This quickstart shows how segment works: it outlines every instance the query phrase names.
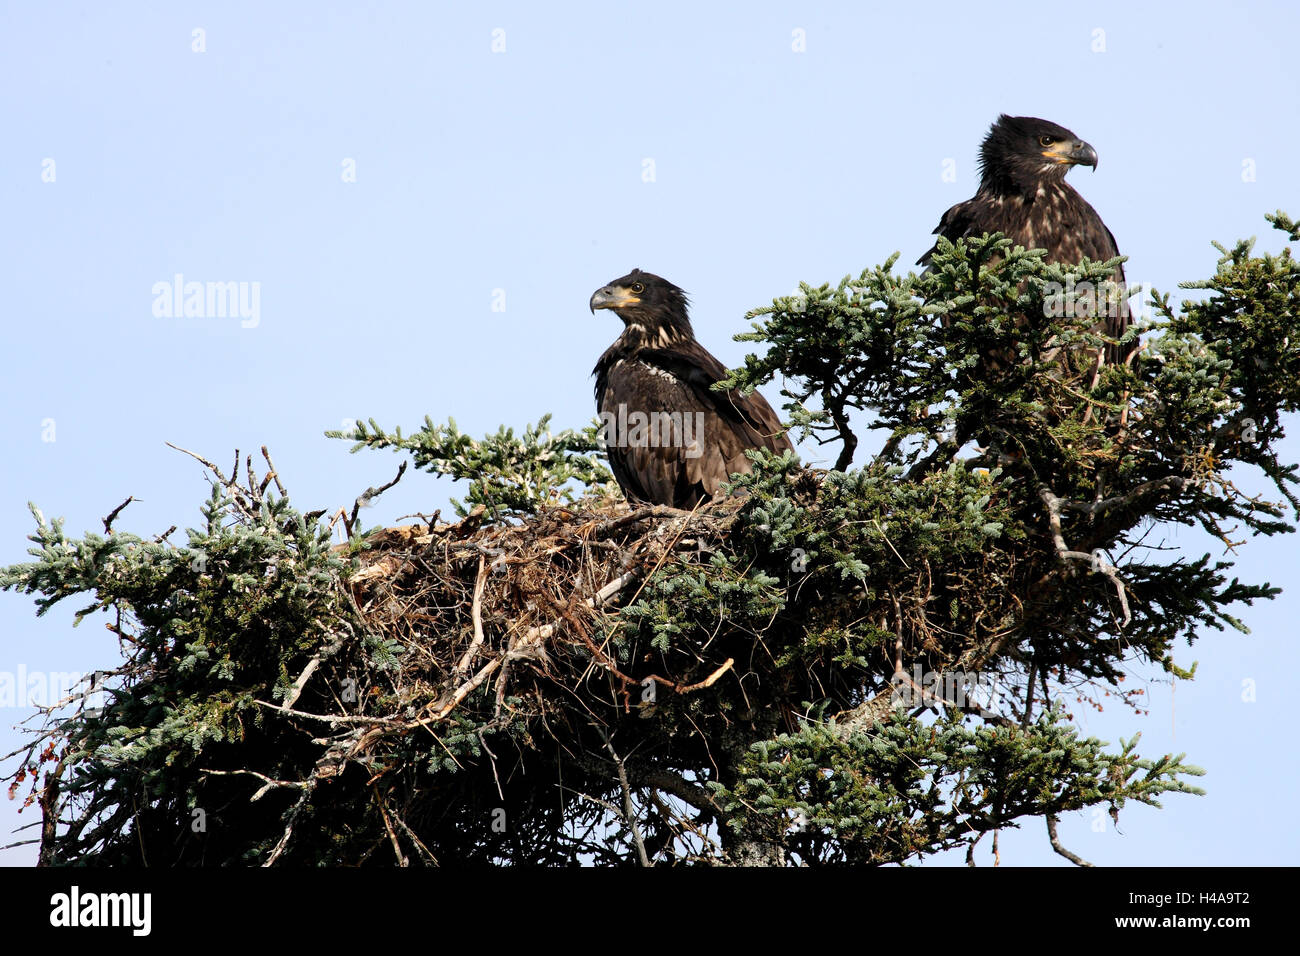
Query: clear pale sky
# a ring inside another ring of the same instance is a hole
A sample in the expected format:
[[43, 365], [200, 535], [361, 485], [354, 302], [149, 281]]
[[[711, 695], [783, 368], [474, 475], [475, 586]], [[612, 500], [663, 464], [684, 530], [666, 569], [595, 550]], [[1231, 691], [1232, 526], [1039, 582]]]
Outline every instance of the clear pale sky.
[[[414, 429], [427, 413], [478, 434], [554, 412], [556, 427], [579, 427], [594, 417], [590, 369], [620, 327], [609, 313], [588, 314], [590, 291], [637, 266], [666, 276], [692, 294], [696, 335], [729, 366], [742, 362], [746, 312], [807, 282], [837, 281], [900, 251], [903, 270], [928, 248], [941, 212], [974, 192], [978, 143], [998, 113], [1039, 115], [1067, 126], [1098, 149], [1100, 167], [1069, 176], [1116, 234], [1130, 280], [1167, 290], [1211, 273], [1218, 254], [1209, 243], [1259, 234], [1262, 248], [1282, 246], [1262, 216], [1280, 207], [1300, 217], [1294, 52], [1300, 13], [1288, 3], [1072, 4], [653, 3], [643, 4], [68, 3], [54, 6], [0, 3], [0, 271], [6, 296], [0, 439], [0, 564], [27, 560], [28, 499], [79, 535], [133, 494], [114, 527], [146, 536], [196, 523], [207, 488], [200, 466], [164, 445], [168, 440], [228, 465], [234, 450], [268, 446], [300, 509], [335, 507], [392, 477], [399, 459], [321, 437], [353, 417]], [[1129, 684], [1148, 688], [1150, 714], [1073, 707], [1084, 730], [1114, 744], [1140, 729], [1145, 755], [1181, 752], [1206, 770], [1207, 797], [1168, 795], [1163, 812], [1130, 804], [1116, 829], [1104, 813], [1063, 818], [1062, 841], [1100, 865], [1295, 863], [1300, 842], [1288, 815], [1299, 780], [1290, 699], [1300, 607], [1300, 539], [1248, 541], [1238, 552], [1237, 574], [1283, 586], [1279, 599], [1238, 610], [1252, 634], [1208, 632], [1177, 656], [1197, 677], [1173, 690], [1161, 674], [1135, 662]], [[0, 673], [88, 671], [117, 661], [116, 642], [95, 617], [71, 631], [74, 598], [37, 621], [30, 597], [0, 594]], [[256, 319], [155, 316], [155, 283], [189, 281], [259, 283]], [[371, 525], [443, 506], [456, 489], [444, 480], [411, 473], [366, 513]], [[1001, 837], [1003, 864], [1063, 864], [1036, 823]], [[0, 799], [0, 845], [38, 813]], [[0, 753], [16, 748], [25, 708], [0, 707]], [[1170, 529], [1165, 540], [1195, 556], [1223, 547], [1188, 529]], [[32, 864], [31, 847], [0, 851], [0, 864]], [[825, 449], [804, 448], [805, 459], [828, 466]]]

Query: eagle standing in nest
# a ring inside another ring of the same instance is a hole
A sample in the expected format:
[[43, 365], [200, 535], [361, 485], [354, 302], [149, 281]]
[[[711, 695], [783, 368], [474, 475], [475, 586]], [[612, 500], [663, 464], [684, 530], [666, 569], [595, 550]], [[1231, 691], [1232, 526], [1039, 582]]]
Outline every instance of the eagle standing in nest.
[[757, 391], [743, 396], [738, 390], [714, 391], [710, 386], [726, 377], [726, 367], [696, 341], [688, 316], [686, 293], [661, 277], [636, 269], [596, 291], [590, 298], [590, 309], [610, 309], [624, 322], [625, 330], [595, 365], [595, 397], [602, 424], [601, 433], [613, 473], [627, 499], [690, 509], [716, 494], [733, 473], [749, 472], [752, 466], [744, 451], [753, 448], [782, 453], [793, 449], [776, 414]]
[[[1090, 204], [1064, 179], [1074, 165], [1097, 167], [1098, 157], [1094, 148], [1067, 129], [1041, 118], [1001, 116], [992, 126], [981, 147], [981, 181], [975, 196], [948, 209], [934, 232], [951, 241], [997, 231], [1025, 249], [1043, 248], [1050, 263], [1076, 264], [1085, 257], [1098, 263], [1120, 255], [1113, 235]], [[1106, 319], [1093, 330], [1118, 341], [1130, 325], [1122, 263], [1114, 268], [1113, 280], [1117, 288], [1095, 298], [1095, 308]], [[1126, 359], [1118, 345], [1108, 344], [1104, 350], [1105, 363], [1121, 363]], [[1098, 367], [1096, 350], [1083, 357], [1089, 367]], [[926, 253], [917, 264], [928, 266], [937, 246]]]

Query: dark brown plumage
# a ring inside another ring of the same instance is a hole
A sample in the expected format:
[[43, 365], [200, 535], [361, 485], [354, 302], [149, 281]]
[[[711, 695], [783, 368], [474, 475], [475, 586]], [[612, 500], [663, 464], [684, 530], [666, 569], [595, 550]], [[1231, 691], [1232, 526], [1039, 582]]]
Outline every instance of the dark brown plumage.
[[[1064, 178], [1073, 165], [1097, 166], [1098, 158], [1094, 149], [1070, 131], [1045, 119], [1002, 116], [992, 125], [980, 152], [981, 181], [975, 196], [946, 210], [935, 232], [951, 241], [997, 231], [1023, 247], [1046, 249], [1048, 262], [1075, 264], [1085, 257], [1100, 262], [1120, 255], [1114, 237], [1094, 209]], [[1097, 291], [1097, 313], [1106, 320], [1094, 329], [1118, 340], [1128, 328], [1129, 320], [1123, 265], [1116, 265], [1113, 275], [1117, 288], [1109, 298]], [[1124, 357], [1117, 345], [1105, 348], [1106, 362], [1122, 362]], [[917, 263], [928, 267], [936, 248], [932, 248]], [[1088, 363], [1095, 365], [1095, 352]]]
[[624, 332], [601, 357], [594, 370], [596, 402], [611, 469], [628, 500], [656, 503], [687, 509], [716, 494], [731, 474], [751, 471], [746, 449], [764, 448], [778, 454], [792, 449], [776, 414], [757, 391], [743, 397], [738, 391], [713, 391], [710, 386], [727, 376], [725, 367], [695, 340], [687, 312], [685, 292], [661, 277], [637, 269], [594, 292], [589, 308], [613, 310], [624, 323]]

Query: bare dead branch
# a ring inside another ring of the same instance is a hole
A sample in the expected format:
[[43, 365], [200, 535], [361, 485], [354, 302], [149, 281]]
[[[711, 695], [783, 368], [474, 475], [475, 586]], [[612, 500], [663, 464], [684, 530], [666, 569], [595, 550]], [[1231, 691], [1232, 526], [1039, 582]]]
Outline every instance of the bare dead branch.
[[354, 500], [354, 505], [348, 525], [349, 537], [351, 537], [351, 528], [355, 526], [360, 508], [368, 504], [399, 482], [407, 468], [408, 462], [402, 461], [396, 475], [392, 480], [378, 488], [370, 487]]
[[201, 772], [205, 774], [220, 776], [249, 775], [265, 781], [265, 785], [260, 788], [249, 798], [250, 802], [255, 802], [268, 792], [277, 788], [300, 789], [308, 785], [304, 782], [275, 780], [259, 772], [246, 769], [240, 769], [229, 771], [225, 771], [206, 768], [201, 768]]
[[1096, 554], [1070, 550], [1063, 536], [1061, 519], [1062, 501], [1045, 484], [1039, 487], [1039, 495], [1048, 510], [1049, 525], [1058, 557], [1064, 565], [1071, 560], [1084, 561], [1088, 562], [1092, 570], [1107, 577], [1115, 587], [1124, 616], [1119, 627], [1125, 627], [1131, 620], [1131, 614], [1127, 599], [1125, 586], [1115, 567], [1108, 562], [1100, 559]]
[[1092, 867], [1094, 865], [1063, 847], [1059, 840], [1057, 831], [1058, 817], [1053, 814], [1046, 817], [1046, 823], [1050, 842], [1054, 851], [1081, 867]]
[[606, 748], [614, 761], [623, 796], [623, 805], [622, 816], [630, 831], [637, 851], [639, 863], [642, 867], [648, 868], [650, 864], [645, 848], [640, 829], [633, 806], [631, 788], [623, 761], [614, 749], [610, 737], [604, 734]]
[[103, 519], [104, 530], [106, 534], [111, 533], [111, 526], [114, 520], [123, 509], [131, 503], [136, 500], [133, 496], [130, 496], [110, 512], [108, 516]]

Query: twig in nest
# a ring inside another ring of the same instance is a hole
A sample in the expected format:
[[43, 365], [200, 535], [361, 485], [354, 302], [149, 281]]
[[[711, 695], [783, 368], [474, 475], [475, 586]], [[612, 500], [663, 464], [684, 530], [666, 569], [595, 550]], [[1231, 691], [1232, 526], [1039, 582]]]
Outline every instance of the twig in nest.
[[620, 517], [592, 523], [577, 531], [580, 536], [602, 537], [627, 525], [657, 517], [680, 517], [693, 514], [693, 511], [687, 511], [662, 505], [651, 505], [631, 512]]
[[[690, 693], [694, 691], [712, 686], [719, 679], [734, 666], [734, 658], [728, 658], [722, 665], [709, 676], [703, 680], [691, 685], [682, 685], [670, 679], [654, 674], [649, 675], [640, 682], [651, 680], [668, 687], [680, 694]], [[611, 667], [610, 670], [618, 676], [623, 676]], [[637, 684], [627, 677], [623, 678]]]
[[368, 504], [384, 492], [399, 482], [407, 467], [408, 462], [402, 461], [395, 477], [389, 482], [378, 488], [370, 487], [355, 499], [350, 521], [348, 524], [350, 538], [351, 536], [351, 527], [355, 525], [361, 507]]
[[331, 724], [342, 725], [354, 724], [358, 725], [407, 726], [408, 722], [386, 718], [380, 718], [358, 715], [330, 716], [295, 710], [255, 698], [254, 703], [290, 716], [315, 720]]
[[[661, 567], [689, 527], [690, 521], [704, 504], [706, 499], [701, 499], [691, 511], [683, 514], [683, 519], [673, 539], [660, 556], [652, 570], [646, 575], [628, 603], [634, 603], [647, 583]], [[593, 663], [603, 660], [608, 661], [605, 650], [613, 634], [612, 630], [607, 636], [593, 659]], [[610, 666], [604, 665], [607, 670], [612, 670]], [[620, 674], [625, 681], [629, 679]]]
[[734, 658], [728, 658], [725, 663], [706, 679], [691, 685], [675, 687], [678, 693], [688, 693], [711, 686], [727, 672], [734, 664]]
[[410, 726], [420, 726], [442, 720], [466, 697], [482, 684], [503, 662], [514, 651], [510, 651], [507, 655], [494, 659], [487, 664], [470, 680], [462, 684], [453, 694], [450, 700], [440, 707], [429, 717], [416, 722]]
[[454, 672], [459, 681], [468, 672], [474, 658], [485, 641], [482, 619], [482, 600], [487, 576], [486, 559], [480, 555], [474, 589], [471, 613], [473, 625], [473, 638], [469, 647], [463, 655]]
[[635, 572], [629, 571], [612, 580], [600, 589], [590, 602], [593, 609], [598, 608], [638, 576]]
[[285, 708], [292, 708], [302, 693], [308, 681], [321, 662], [320, 654], [312, 657], [293, 684], [284, 704]]

